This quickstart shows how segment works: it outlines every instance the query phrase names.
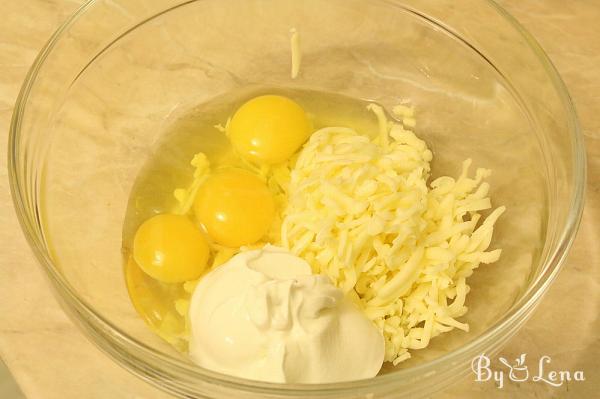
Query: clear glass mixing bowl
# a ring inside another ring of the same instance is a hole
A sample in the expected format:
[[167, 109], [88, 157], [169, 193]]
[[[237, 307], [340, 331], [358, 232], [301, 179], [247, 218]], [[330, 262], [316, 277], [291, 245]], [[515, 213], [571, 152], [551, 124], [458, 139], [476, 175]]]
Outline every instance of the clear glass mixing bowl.
[[[537, 43], [495, 3], [485, 0], [302, 0], [118, 0], [89, 1], [56, 32], [34, 63], [18, 99], [11, 128], [9, 164], [15, 206], [26, 235], [64, 307], [91, 340], [125, 368], [165, 390], [182, 396], [242, 398], [419, 397], [440, 389], [467, 373], [473, 356], [495, 352], [521, 327], [559, 271], [575, 234], [582, 209], [585, 174], [584, 148], [573, 106], [558, 75]], [[131, 306], [124, 283], [120, 236], [128, 197], [135, 177], [173, 116], [219, 95], [247, 85], [277, 86], [326, 91], [373, 100], [387, 106], [409, 99], [418, 111], [417, 132], [434, 150], [433, 174], [457, 174], [462, 160], [471, 156], [476, 166], [492, 168], [491, 195], [495, 205], [506, 205], [508, 210], [497, 225], [493, 246], [505, 249], [499, 263], [480, 267], [470, 280], [472, 291], [468, 298], [470, 333], [456, 331], [434, 339], [429, 349], [413, 352], [414, 358], [369, 380], [321, 385], [281, 385], [249, 381], [218, 374], [193, 365], [157, 337], [143, 323]], [[300, 78], [291, 81], [289, 31], [293, 27], [300, 32], [303, 57]]]

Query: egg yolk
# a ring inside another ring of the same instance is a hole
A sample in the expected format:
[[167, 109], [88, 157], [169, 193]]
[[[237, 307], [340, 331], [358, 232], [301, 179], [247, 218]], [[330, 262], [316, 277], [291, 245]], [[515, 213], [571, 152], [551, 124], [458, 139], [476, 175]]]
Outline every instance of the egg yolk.
[[210, 237], [220, 244], [229, 247], [237, 247], [254, 243], [261, 239], [268, 231], [273, 221], [275, 214], [275, 205], [271, 193], [264, 182], [257, 176], [244, 170], [232, 168], [220, 171], [208, 178], [200, 188], [194, 202], [194, 211], [197, 218], [205, 227]]
[[206, 267], [209, 254], [209, 249], [207, 241], [200, 229], [195, 226], [193, 222], [184, 216], [168, 214], [162, 214], [150, 218], [140, 226], [135, 235], [133, 245], [133, 256], [135, 261], [145, 273], [158, 280], [169, 283], [182, 282], [199, 278]]
[[228, 126], [228, 132], [230, 140], [233, 146], [240, 155], [248, 160], [259, 163], [276, 164], [284, 161], [291, 157], [309, 137], [311, 130], [311, 125], [304, 110], [297, 103], [286, 97], [275, 95], [265, 95], [251, 99], [240, 107], [233, 116]]

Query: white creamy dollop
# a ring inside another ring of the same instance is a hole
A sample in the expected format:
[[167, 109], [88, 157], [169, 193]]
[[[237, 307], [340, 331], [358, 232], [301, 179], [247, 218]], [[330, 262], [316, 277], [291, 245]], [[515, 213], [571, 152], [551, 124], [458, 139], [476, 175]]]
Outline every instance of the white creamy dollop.
[[342, 291], [332, 285], [328, 277], [320, 275], [312, 275], [309, 264], [284, 249], [268, 245], [261, 249], [242, 252], [223, 265], [212, 271], [200, 281], [192, 297], [190, 309], [191, 335], [189, 353], [193, 361], [206, 368], [226, 374], [256, 380], [285, 383], [327, 383], [375, 377], [382, 365], [384, 356], [384, 337], [358, 308], [343, 296]]

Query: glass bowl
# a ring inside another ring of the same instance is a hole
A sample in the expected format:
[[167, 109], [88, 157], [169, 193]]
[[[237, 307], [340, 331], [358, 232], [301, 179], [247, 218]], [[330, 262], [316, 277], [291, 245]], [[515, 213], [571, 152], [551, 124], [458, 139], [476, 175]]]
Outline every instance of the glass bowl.
[[[98, 0], [86, 3], [55, 34], [41, 52], [26, 79], [16, 105], [10, 133], [9, 165], [14, 203], [25, 234], [67, 312], [95, 344], [125, 368], [158, 387], [182, 397], [275, 398], [420, 397], [435, 392], [468, 373], [472, 359], [480, 353], [494, 354], [526, 321], [557, 274], [573, 240], [582, 213], [585, 175], [584, 146], [573, 106], [564, 85], [538, 44], [500, 7], [488, 0], [327, 0], [138, 0], [120, 1]], [[436, 338], [426, 350], [413, 351], [413, 358], [395, 367], [388, 366], [374, 379], [335, 384], [293, 385], [254, 382], [215, 373], [193, 365], [150, 331], [132, 308], [124, 285], [121, 234], [129, 193], [137, 175], [167, 127], [185, 111], [222, 94], [245, 86], [282, 87], [327, 91], [376, 101], [386, 107], [407, 100], [417, 107], [417, 134], [426, 140], [434, 152], [433, 175], [458, 174], [462, 160], [471, 157], [475, 166], [493, 169], [491, 197], [495, 206], [506, 205], [507, 210], [497, 225], [493, 247], [504, 249], [500, 262], [480, 267], [470, 280], [472, 290], [467, 300], [470, 333], [455, 331]], [[290, 27], [300, 32], [303, 59], [298, 79], [290, 79]]]

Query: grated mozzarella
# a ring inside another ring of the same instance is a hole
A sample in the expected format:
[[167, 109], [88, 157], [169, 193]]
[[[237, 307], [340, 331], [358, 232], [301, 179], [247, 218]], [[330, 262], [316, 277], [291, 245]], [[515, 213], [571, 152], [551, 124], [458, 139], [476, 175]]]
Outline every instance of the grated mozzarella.
[[369, 107], [375, 114], [379, 123], [379, 133], [374, 140], [350, 128], [330, 127], [316, 131], [305, 145], [289, 174], [282, 174], [277, 186], [286, 194], [287, 200], [281, 223], [281, 244], [310, 263], [315, 273], [326, 274], [358, 304], [382, 332], [386, 342], [386, 360], [396, 364], [410, 358], [410, 350], [426, 348], [433, 337], [456, 328], [468, 331], [468, 325], [457, 320], [466, 313], [465, 299], [469, 289], [465, 279], [482, 263], [492, 263], [498, 260], [501, 250], [486, 251], [491, 241], [494, 223], [506, 208], [498, 207], [481, 223], [480, 212], [492, 208], [488, 195], [489, 185], [482, 181], [491, 174], [489, 170], [477, 169], [473, 178], [469, 176], [471, 160], [464, 161], [461, 175], [456, 179], [446, 176], [437, 178], [428, 185], [432, 155], [425, 142], [405, 127], [415, 125], [413, 108], [402, 105], [394, 108], [394, 113], [403, 118], [404, 124], [389, 123], [382, 108], [372, 103]]
[[290, 30], [291, 38], [290, 36], [291, 56], [291, 78], [294, 79], [298, 76], [300, 68], [301, 60], [301, 56], [300, 41], [299, 34], [295, 28], [291, 28]]

